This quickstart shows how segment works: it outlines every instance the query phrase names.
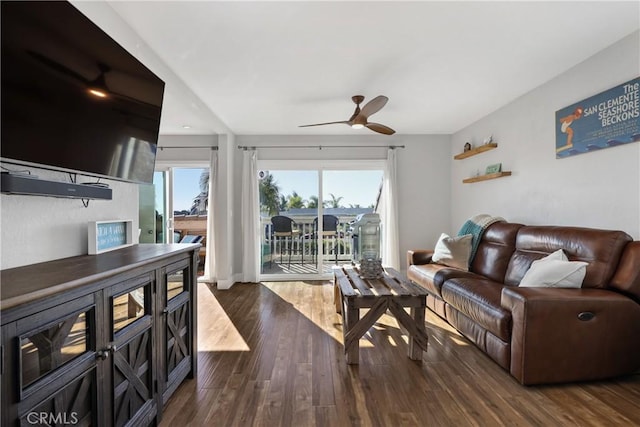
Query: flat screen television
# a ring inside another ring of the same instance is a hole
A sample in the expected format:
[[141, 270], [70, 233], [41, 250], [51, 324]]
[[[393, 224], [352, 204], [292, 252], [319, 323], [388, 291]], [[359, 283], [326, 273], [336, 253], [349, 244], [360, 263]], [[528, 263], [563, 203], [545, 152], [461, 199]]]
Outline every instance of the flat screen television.
[[68, 2], [1, 1], [1, 89], [0, 156], [2, 161], [130, 182], [152, 183], [164, 88], [164, 82]]

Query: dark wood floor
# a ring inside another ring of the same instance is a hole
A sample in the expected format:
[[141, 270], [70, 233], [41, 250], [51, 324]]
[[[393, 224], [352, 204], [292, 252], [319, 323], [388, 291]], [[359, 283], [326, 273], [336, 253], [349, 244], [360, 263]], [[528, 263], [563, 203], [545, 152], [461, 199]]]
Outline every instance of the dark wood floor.
[[242, 284], [225, 291], [210, 290], [204, 283], [199, 285], [199, 369], [197, 379], [184, 382], [168, 403], [161, 426], [207, 425], [214, 426], [425, 426], [625, 426], [640, 425], [640, 375], [605, 382], [552, 386], [524, 387], [427, 309], [427, 328], [430, 346], [419, 363], [406, 357], [406, 339], [391, 316], [385, 314], [360, 342], [360, 365], [346, 365], [342, 346], [341, 317], [335, 313], [332, 285], [328, 282], [280, 282], [256, 285]]

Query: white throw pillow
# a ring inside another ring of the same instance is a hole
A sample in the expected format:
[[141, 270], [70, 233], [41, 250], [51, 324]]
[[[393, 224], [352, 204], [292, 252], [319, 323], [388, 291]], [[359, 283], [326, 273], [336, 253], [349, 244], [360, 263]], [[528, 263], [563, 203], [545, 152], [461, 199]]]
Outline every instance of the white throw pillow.
[[444, 265], [461, 269], [468, 272], [469, 259], [471, 252], [473, 235], [469, 234], [461, 236], [451, 237], [444, 233], [442, 233], [436, 244], [433, 256], [432, 257], [433, 262]]
[[532, 264], [533, 264], [546, 261], [554, 260], [569, 261], [567, 257], [562, 249], [560, 249], [548, 255], [547, 256], [533, 262]]
[[522, 279], [519, 285], [521, 287], [545, 287], [568, 288], [580, 288], [586, 274], [586, 267], [589, 263], [577, 261], [568, 261], [546, 257], [533, 262], [531, 266]]

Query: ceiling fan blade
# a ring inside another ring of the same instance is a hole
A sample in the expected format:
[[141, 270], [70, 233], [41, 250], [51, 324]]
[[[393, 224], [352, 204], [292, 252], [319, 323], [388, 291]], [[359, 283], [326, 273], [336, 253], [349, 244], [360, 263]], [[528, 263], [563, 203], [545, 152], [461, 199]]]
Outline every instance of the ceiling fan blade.
[[371, 130], [372, 130], [379, 133], [387, 135], [391, 135], [395, 133], [395, 130], [392, 129], [384, 125], [376, 123], [367, 123], [365, 126]]
[[377, 112], [384, 107], [388, 100], [387, 96], [380, 95], [371, 100], [367, 104], [363, 106], [359, 115], [367, 118]]
[[350, 122], [348, 121], [336, 121], [334, 122], [330, 122], [314, 124], [304, 125], [299, 125], [299, 127], [307, 127], [318, 126], [336, 124], [345, 124], [350, 125]]

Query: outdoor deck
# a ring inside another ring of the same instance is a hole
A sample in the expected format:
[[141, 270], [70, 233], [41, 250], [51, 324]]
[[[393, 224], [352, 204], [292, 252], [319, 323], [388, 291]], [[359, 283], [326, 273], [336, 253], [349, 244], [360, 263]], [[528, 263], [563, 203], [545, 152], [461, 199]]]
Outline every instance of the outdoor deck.
[[[289, 266], [286, 257], [281, 264], [278, 256], [278, 259], [273, 261], [273, 263], [267, 262], [263, 264], [261, 274], [289, 274], [293, 275], [310, 274], [318, 274], [316, 267], [316, 265], [311, 262], [306, 262], [303, 264], [298, 261], [294, 262], [293, 259]], [[322, 273], [327, 274], [332, 272], [332, 268], [336, 265], [334, 261], [324, 261], [322, 268]], [[349, 260], [339, 261], [339, 264], [350, 262]]]
[[[339, 219], [336, 235], [328, 236], [316, 242], [315, 237], [314, 221], [317, 215], [304, 215], [288, 213], [294, 221], [295, 238], [288, 238], [274, 239], [272, 233], [272, 226], [270, 217], [261, 217], [262, 231], [262, 274], [317, 274], [316, 252], [322, 252], [324, 256], [321, 273], [330, 273], [333, 266], [351, 261], [353, 247], [349, 223], [355, 219], [357, 215], [336, 215]], [[291, 259], [289, 263], [289, 251]]]
[[[331, 273], [333, 265], [350, 262], [352, 257], [352, 238], [349, 231], [349, 223], [356, 218], [357, 213], [336, 215], [339, 219], [338, 230], [336, 236], [325, 238], [317, 245], [313, 238], [314, 232], [314, 221], [317, 215], [308, 215], [286, 212], [282, 214], [288, 214], [295, 222], [296, 238], [283, 240], [272, 240], [272, 226], [270, 217], [261, 217], [261, 242], [262, 252], [261, 259], [262, 263], [261, 274], [297, 274], [318, 274], [315, 259], [315, 252], [320, 248], [324, 256], [324, 260], [321, 273]], [[188, 234], [204, 235], [206, 240], [207, 216], [175, 216], [175, 230], [180, 232], [181, 237]], [[204, 243], [200, 256], [202, 262], [205, 257]], [[289, 246], [291, 250], [291, 259], [289, 263]]]

